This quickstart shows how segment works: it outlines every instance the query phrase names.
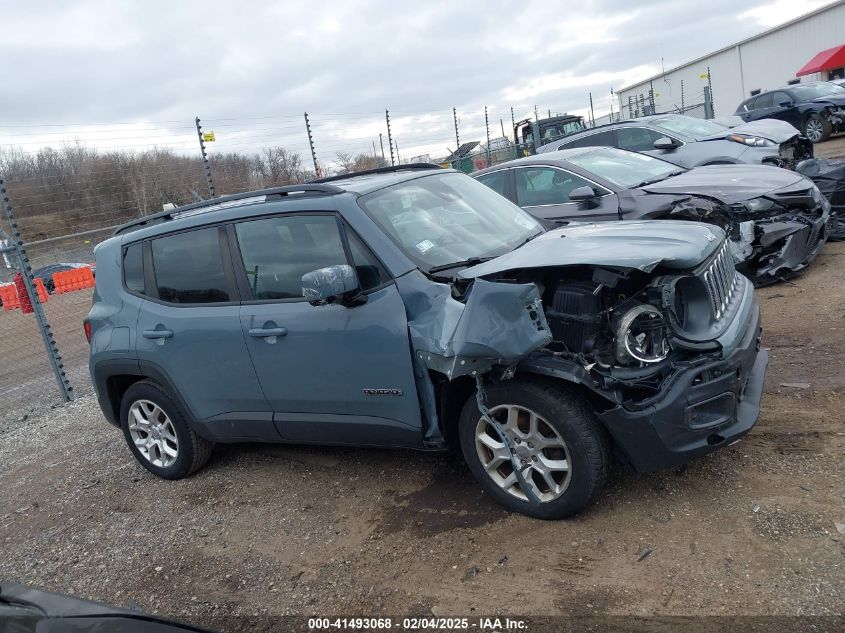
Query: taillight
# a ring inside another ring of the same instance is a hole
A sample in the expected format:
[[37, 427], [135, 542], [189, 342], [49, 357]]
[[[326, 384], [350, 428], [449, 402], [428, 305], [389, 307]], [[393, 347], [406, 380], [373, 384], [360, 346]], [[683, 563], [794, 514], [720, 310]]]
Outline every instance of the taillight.
[[91, 325], [89, 321], [85, 320], [83, 323], [84, 330], [87, 341], [90, 345], [92, 338], [92, 332]]

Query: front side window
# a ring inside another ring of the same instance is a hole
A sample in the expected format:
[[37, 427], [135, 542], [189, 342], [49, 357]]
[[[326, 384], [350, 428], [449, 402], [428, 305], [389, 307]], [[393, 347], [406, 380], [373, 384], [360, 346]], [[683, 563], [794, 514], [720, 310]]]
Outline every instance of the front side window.
[[754, 102], [754, 109], [757, 110], [764, 109], [772, 107], [773, 103], [773, 93], [764, 93], [758, 97]]
[[240, 222], [236, 226], [236, 233], [247, 278], [254, 300], [294, 299], [302, 297], [302, 275], [321, 268], [348, 263], [344, 249], [337, 219], [332, 215], [297, 215], [292, 215]]
[[617, 130], [617, 147], [631, 151], [639, 152], [653, 150], [655, 141], [666, 136], [655, 131], [646, 128], [632, 127], [622, 127]]
[[570, 172], [560, 169], [548, 167], [516, 168], [515, 173], [516, 192], [518, 204], [523, 207], [564, 204], [570, 202], [569, 195], [572, 190], [581, 187], [592, 187], [592, 183]]
[[781, 91], [773, 92], [773, 105], [778, 106], [785, 102], [792, 102], [791, 97], [785, 92]]
[[155, 238], [151, 242], [151, 246], [155, 279], [159, 299], [170, 303], [185, 304], [228, 302], [232, 299], [225, 273], [217, 226]]
[[667, 162], [648, 155], [630, 152], [613, 148], [603, 148], [591, 151], [569, 158], [571, 163], [596, 176], [624, 188], [629, 188], [641, 185], [647, 182], [654, 182], [684, 171], [676, 165]]
[[360, 197], [359, 204], [372, 220], [382, 228], [410, 259], [425, 269], [461, 262], [474, 258], [494, 257], [510, 251], [543, 231], [536, 220], [511, 202], [484, 185], [465, 175], [453, 173], [426, 176], [405, 181]]
[[129, 246], [124, 250], [123, 259], [123, 273], [125, 286], [129, 290], [141, 294], [145, 294], [145, 286], [143, 262], [143, 247], [141, 242]]

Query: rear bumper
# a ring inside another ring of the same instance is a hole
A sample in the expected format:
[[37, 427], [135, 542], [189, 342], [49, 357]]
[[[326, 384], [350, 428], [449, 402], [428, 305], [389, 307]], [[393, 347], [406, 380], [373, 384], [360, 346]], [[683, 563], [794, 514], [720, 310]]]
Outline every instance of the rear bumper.
[[752, 317], [739, 345], [729, 356], [720, 360], [705, 362], [677, 371], [657, 402], [639, 410], [632, 410], [619, 406], [598, 415], [608, 430], [619, 453], [638, 471], [648, 471], [672, 467], [731, 443], [745, 435], [758, 419], [769, 352], [760, 349], [761, 328], [759, 307], [755, 304]]

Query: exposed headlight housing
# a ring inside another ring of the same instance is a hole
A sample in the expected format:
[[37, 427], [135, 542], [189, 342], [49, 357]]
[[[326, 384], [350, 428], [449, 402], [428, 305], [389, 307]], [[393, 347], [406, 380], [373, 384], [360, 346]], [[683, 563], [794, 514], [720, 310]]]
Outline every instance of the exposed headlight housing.
[[816, 204], [820, 203], [823, 197], [817, 185], [813, 185], [811, 189], [811, 193], [813, 200]]
[[748, 200], [743, 203], [747, 210], [755, 213], [767, 211], [772, 209], [776, 206], [775, 202], [767, 198], [753, 198], [755, 199]]
[[742, 134], [732, 134], [725, 137], [729, 140], [749, 146], [760, 147], [771, 147], [777, 144], [766, 138]]
[[629, 365], [633, 362], [648, 364], [660, 362], [667, 357], [671, 349], [669, 341], [669, 331], [663, 315], [656, 307], [646, 304], [640, 304], [625, 312], [619, 320], [616, 330], [616, 357], [620, 363]]

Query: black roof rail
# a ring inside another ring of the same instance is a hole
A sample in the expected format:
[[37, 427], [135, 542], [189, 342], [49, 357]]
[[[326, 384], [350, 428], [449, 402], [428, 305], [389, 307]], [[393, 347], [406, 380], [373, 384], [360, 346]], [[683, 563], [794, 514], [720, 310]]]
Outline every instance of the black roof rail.
[[[300, 194], [304, 196], [319, 195], [336, 195], [344, 191], [336, 186], [314, 183], [300, 184], [242, 192], [205, 200], [185, 205], [133, 220], [122, 225], [115, 230], [114, 235], [120, 234], [130, 229], [136, 229], [174, 219], [183, 213], [195, 210], [199, 213], [205, 207], [212, 207], [232, 202], [263, 196], [267, 198], [272, 196], [279, 197], [285, 197], [291, 194]], [[211, 211], [215, 209], [207, 209]]]
[[310, 181], [312, 183], [324, 183], [345, 180], [351, 178], [367, 175], [387, 173], [409, 170], [438, 169], [443, 169], [440, 165], [432, 163], [409, 163], [407, 164], [389, 166], [365, 170], [327, 177]]

